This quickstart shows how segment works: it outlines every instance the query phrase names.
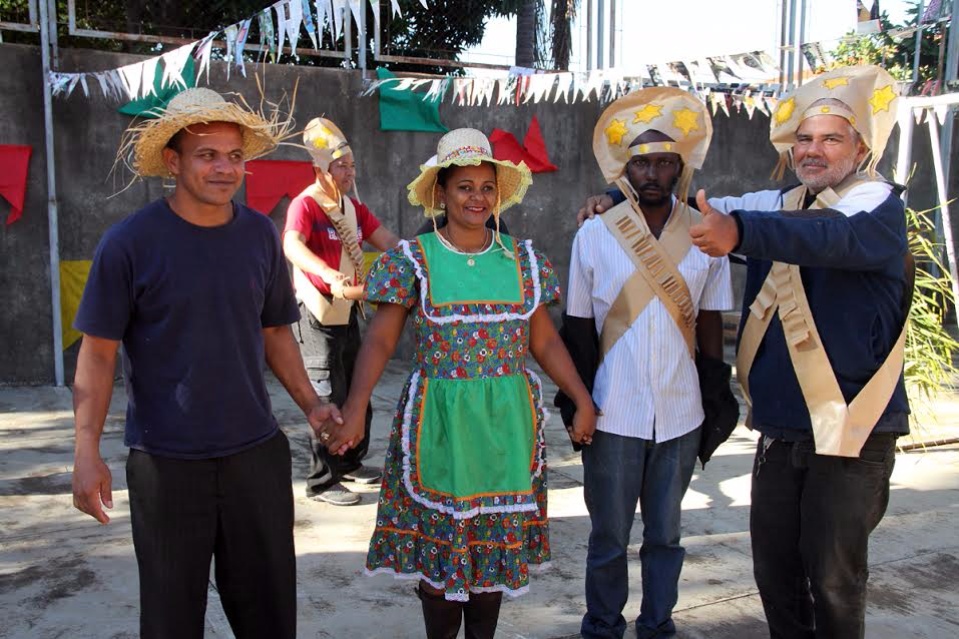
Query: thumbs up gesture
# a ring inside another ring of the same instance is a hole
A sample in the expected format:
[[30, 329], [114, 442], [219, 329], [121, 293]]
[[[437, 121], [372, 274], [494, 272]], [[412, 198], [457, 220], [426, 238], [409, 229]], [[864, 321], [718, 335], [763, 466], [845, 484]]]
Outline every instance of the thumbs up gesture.
[[696, 195], [697, 207], [702, 215], [702, 219], [700, 223], [691, 227], [689, 231], [692, 243], [704, 253], [712, 257], [722, 257], [731, 252], [739, 243], [739, 234], [737, 222], [731, 217], [715, 210], [708, 202], [704, 190], [700, 189]]

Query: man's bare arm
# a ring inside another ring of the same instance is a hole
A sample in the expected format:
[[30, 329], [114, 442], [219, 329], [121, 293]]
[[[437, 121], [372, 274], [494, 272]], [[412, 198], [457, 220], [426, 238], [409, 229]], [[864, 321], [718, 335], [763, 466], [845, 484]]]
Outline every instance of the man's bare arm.
[[73, 399], [75, 419], [75, 455], [72, 481], [74, 506], [104, 524], [111, 521], [102, 508], [112, 509], [112, 475], [100, 455], [99, 445], [112, 394], [117, 351], [120, 342], [84, 334], [78, 358], [73, 391]]

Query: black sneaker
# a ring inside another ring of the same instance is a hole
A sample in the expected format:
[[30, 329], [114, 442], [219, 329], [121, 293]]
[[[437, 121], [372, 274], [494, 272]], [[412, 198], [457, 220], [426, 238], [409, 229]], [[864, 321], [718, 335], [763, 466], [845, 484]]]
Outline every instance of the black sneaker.
[[379, 483], [382, 477], [382, 471], [373, 468], [367, 467], [361, 465], [359, 468], [342, 476], [343, 480], [365, 485]]
[[313, 500], [327, 503], [333, 505], [342, 506], [355, 505], [361, 501], [360, 495], [349, 490], [341, 483], [335, 483], [327, 488], [322, 492], [310, 496], [309, 498]]

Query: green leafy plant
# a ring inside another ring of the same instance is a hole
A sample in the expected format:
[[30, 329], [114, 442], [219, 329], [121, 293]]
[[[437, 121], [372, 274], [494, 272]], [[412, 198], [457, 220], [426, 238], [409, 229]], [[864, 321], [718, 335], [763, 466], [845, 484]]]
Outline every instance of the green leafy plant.
[[930, 402], [946, 387], [951, 384], [957, 370], [953, 357], [959, 348], [959, 343], [947, 330], [945, 322], [949, 306], [955, 303], [949, 271], [941, 258], [943, 247], [935, 241], [935, 225], [929, 214], [933, 210], [917, 211], [907, 208], [908, 242], [910, 251], [916, 259], [916, 276], [905, 349], [904, 375], [908, 394], [915, 411], [914, 422], [922, 429]]

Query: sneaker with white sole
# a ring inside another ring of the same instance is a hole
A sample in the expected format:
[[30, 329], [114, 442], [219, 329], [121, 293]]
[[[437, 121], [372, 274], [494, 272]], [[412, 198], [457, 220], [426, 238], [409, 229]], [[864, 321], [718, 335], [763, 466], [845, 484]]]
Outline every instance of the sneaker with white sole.
[[345, 481], [352, 482], [365, 485], [379, 483], [382, 477], [382, 472], [378, 469], [362, 466], [353, 471], [345, 474], [341, 477]]
[[327, 503], [332, 505], [343, 506], [354, 505], [360, 502], [362, 496], [351, 491], [342, 484], [338, 482], [330, 486], [321, 492], [308, 497], [312, 500]]

